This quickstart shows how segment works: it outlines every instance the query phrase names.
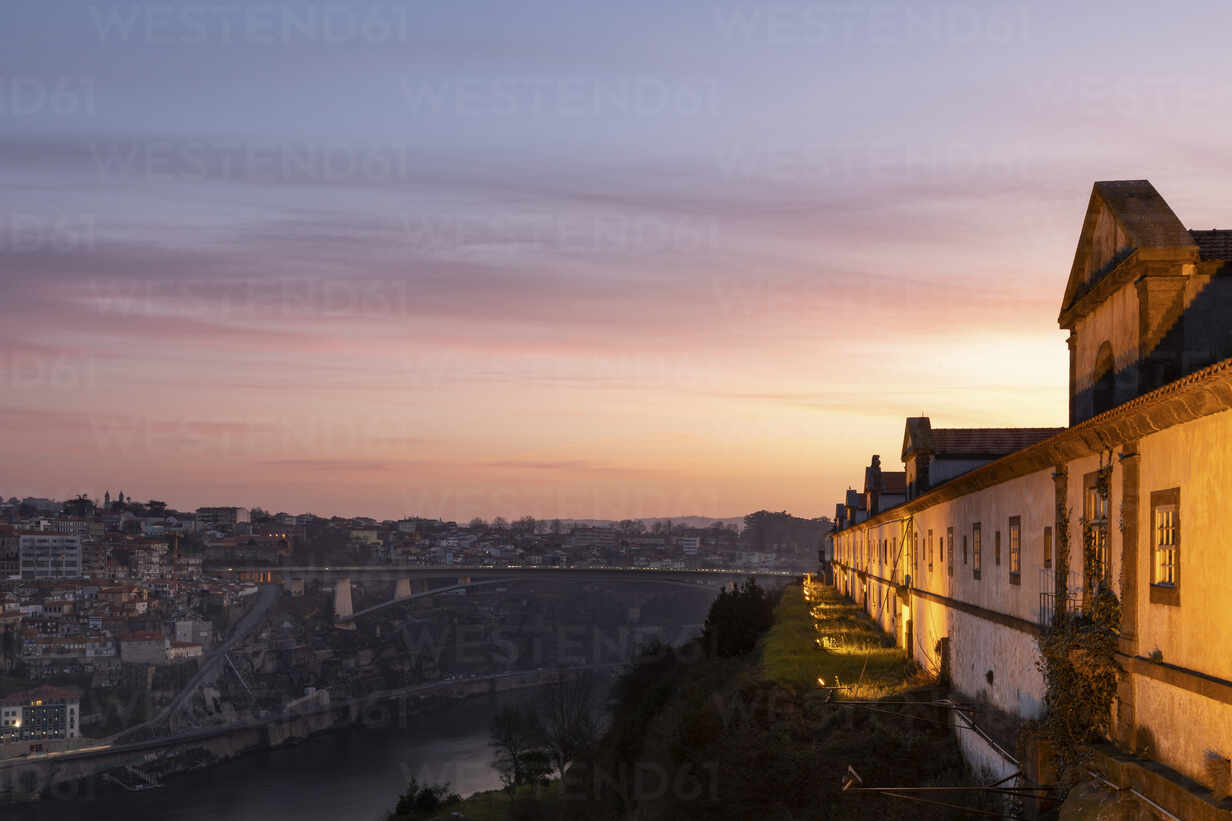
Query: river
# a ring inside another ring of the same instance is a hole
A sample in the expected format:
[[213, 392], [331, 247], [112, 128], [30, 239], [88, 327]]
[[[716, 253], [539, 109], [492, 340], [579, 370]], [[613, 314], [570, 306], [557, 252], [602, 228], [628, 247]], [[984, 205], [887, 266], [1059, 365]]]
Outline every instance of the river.
[[517, 691], [460, 702], [429, 714], [409, 717], [405, 728], [356, 727], [316, 736], [297, 746], [253, 753], [207, 769], [168, 778], [162, 788], [132, 793], [107, 785], [93, 785], [98, 794], [67, 800], [49, 799], [0, 810], [0, 814], [15, 821], [135, 821], [139, 819], [172, 819], [179, 821], [373, 821], [386, 817], [411, 776], [423, 782], [448, 781], [461, 795], [499, 787], [499, 776], [491, 766], [492, 752], [489, 743], [489, 722], [499, 707], [535, 698], [534, 691]]

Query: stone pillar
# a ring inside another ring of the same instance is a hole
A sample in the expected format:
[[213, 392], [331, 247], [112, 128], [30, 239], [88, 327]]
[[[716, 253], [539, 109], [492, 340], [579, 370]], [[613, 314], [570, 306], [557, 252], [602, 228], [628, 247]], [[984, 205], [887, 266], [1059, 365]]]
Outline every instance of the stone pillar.
[[351, 618], [354, 614], [352, 600], [351, 582], [349, 577], [336, 580], [334, 587], [334, 616], [336, 621]]
[[1069, 427], [1078, 424], [1078, 411], [1076, 406], [1077, 384], [1077, 339], [1075, 333], [1071, 330], [1067, 339], [1069, 354], [1069, 392], [1068, 411]]
[[[1067, 471], [1063, 465], [1057, 465], [1053, 473], [1055, 514], [1054, 515], [1054, 613], [1050, 615], [1050, 619], [1062, 615], [1067, 607], [1068, 581], [1067, 571], [1071, 566], [1073, 559], [1072, 545], [1070, 543], [1072, 528], [1066, 528], [1061, 515], [1068, 510], [1067, 485]], [[1063, 549], [1066, 553], [1063, 560], [1061, 555]]]
[[400, 600], [408, 598], [412, 596], [412, 583], [410, 577], [406, 577], [397, 579], [394, 596], [394, 600]]
[[[1122, 611], [1120, 651], [1130, 657], [1139, 655], [1137, 628], [1140, 562], [1139, 548], [1140, 457], [1138, 451], [1138, 441], [1127, 442], [1121, 447], [1122, 485], [1120, 518], [1121, 526], [1121, 597]], [[1126, 672], [1119, 676], [1116, 699], [1116, 720], [1113, 735], [1119, 743], [1128, 748], [1133, 745], [1136, 722], [1136, 702], [1132, 674]]]
[[[1139, 303], [1138, 394], [1146, 393], [1179, 377], [1182, 373], [1183, 333], [1169, 333], [1183, 320], [1187, 275], [1178, 275], [1169, 270], [1163, 273], [1151, 272], [1136, 281]], [[1183, 266], [1190, 270], [1194, 266]]]

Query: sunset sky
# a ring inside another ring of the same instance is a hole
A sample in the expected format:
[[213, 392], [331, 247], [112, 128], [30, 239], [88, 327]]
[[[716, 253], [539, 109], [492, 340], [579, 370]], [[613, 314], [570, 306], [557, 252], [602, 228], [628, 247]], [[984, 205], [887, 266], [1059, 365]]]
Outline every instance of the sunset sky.
[[1181, 21], [1150, 4], [1074, 3], [582, 2], [106, 2], [6, 0], [0, 43], [0, 495], [128, 494], [187, 508], [217, 503], [380, 517], [739, 515], [760, 508], [827, 516], [874, 452], [897, 468], [904, 416], [926, 414], [942, 426], [1064, 425], [1067, 350], [1055, 320], [1093, 180], [1149, 177], [1189, 228], [1232, 228], [1231, 10], [1220, 2]]

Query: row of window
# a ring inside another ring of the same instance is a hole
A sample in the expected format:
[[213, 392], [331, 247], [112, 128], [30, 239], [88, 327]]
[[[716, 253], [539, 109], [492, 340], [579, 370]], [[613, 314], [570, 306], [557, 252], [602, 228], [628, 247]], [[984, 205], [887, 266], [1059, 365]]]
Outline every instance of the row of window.
[[[1151, 493], [1151, 516], [1152, 530], [1150, 536], [1152, 602], [1179, 603], [1174, 594], [1179, 587], [1180, 508], [1179, 487]], [[1092, 569], [1103, 579], [1110, 573], [1108, 499], [1099, 493], [1093, 481], [1088, 481], [1084, 490], [1084, 521], [1091, 530], [1093, 546]], [[839, 556], [858, 566], [866, 566], [879, 559], [880, 564], [899, 567], [898, 537], [883, 538], [869, 545], [861, 531], [839, 540]], [[1020, 516], [1008, 517], [1006, 533], [1009, 579], [1012, 584], [1020, 584], [1022, 564], [1022, 529]], [[920, 553], [920, 531], [914, 531], [912, 538], [912, 572], [918, 574], [922, 556], [926, 561], [928, 573], [934, 570], [934, 530], [928, 529], [926, 535], [926, 552]], [[972, 524], [970, 536], [970, 563], [974, 579], [981, 579], [983, 556], [982, 522]], [[940, 563], [946, 565], [948, 575], [952, 577], [954, 569], [954, 527], [947, 527], [944, 537], [938, 540]], [[1044, 526], [1042, 536], [1042, 565], [1051, 569], [1053, 561], [1053, 527]], [[997, 567], [1002, 564], [1002, 531], [996, 530], [993, 537], [994, 562]], [[968, 535], [962, 535], [962, 564], [968, 565]]]

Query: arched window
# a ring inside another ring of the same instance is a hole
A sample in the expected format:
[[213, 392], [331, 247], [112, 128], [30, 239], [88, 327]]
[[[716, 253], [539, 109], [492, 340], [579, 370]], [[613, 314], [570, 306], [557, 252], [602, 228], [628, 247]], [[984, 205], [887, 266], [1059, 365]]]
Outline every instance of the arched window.
[[1094, 373], [1093, 402], [1093, 413], [1097, 415], [1112, 408], [1115, 403], [1115, 374], [1113, 357], [1111, 345], [1105, 341], [1100, 347], [1097, 354]]

